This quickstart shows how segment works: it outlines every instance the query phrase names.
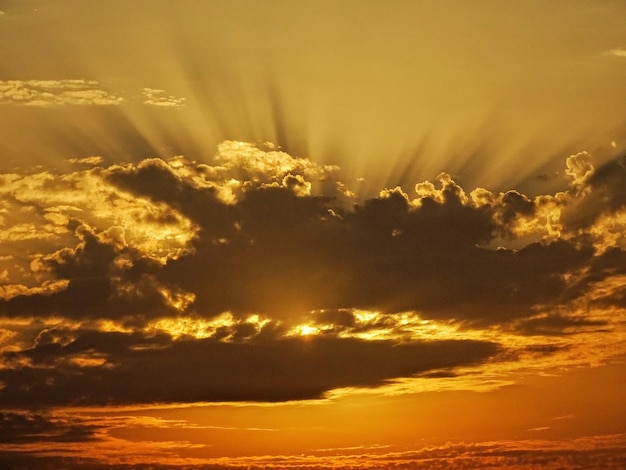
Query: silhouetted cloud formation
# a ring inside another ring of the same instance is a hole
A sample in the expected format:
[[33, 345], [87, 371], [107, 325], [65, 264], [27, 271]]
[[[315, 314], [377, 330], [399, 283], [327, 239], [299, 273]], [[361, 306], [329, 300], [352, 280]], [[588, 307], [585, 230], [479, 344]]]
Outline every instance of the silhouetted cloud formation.
[[80, 442], [96, 440], [95, 434], [98, 428], [95, 424], [81, 423], [76, 419], [68, 420], [40, 413], [30, 412], [5, 411], [0, 413], [0, 443], [59, 442]]
[[[346, 387], [375, 387], [389, 380], [436, 369], [446, 369], [485, 362], [499, 350], [496, 344], [476, 341], [444, 341], [401, 343], [329, 338], [275, 338], [249, 342], [224, 342], [212, 339], [173, 341], [167, 334], [151, 337], [134, 334], [89, 331], [82, 334], [65, 346], [52, 341], [18, 353], [7, 353], [5, 360], [18, 362], [25, 357], [32, 361], [33, 366], [0, 371], [0, 381], [6, 384], [2, 394], [4, 404], [21, 406], [70, 404], [74, 405], [214, 401], [276, 401], [321, 398], [327, 390]], [[102, 365], [85, 366], [80, 359], [102, 359]]]
[[[339, 178], [339, 169], [295, 158], [269, 145], [257, 146], [240, 142], [224, 142], [211, 164], [198, 164], [181, 157], [107, 166], [97, 157], [69, 161], [67, 173], [35, 172], [2, 176], [5, 186], [0, 196], [6, 214], [17, 208], [27, 216], [4, 232], [7, 246], [17, 247], [26, 240], [40, 247], [28, 256], [6, 256], [0, 312], [8, 321], [63, 319], [53, 328], [42, 326], [34, 339], [24, 337], [3, 355], [1, 400], [8, 404], [124, 403], [207, 400], [287, 400], [319, 397], [335, 387], [374, 387], [390, 380], [485, 362], [500, 349], [492, 340], [415, 341], [417, 319], [439, 321], [469, 329], [481, 326], [506, 329], [522, 336], [559, 336], [611, 330], [610, 319], [592, 317], [583, 309], [623, 307], [625, 295], [620, 279], [626, 272], [624, 221], [626, 171], [620, 159], [595, 169], [586, 151], [570, 157], [566, 163], [567, 188], [560, 193], [530, 197], [513, 190], [497, 194], [478, 187], [469, 194], [448, 175], [416, 185], [414, 199], [401, 188], [383, 189], [377, 197], [359, 200]], [[319, 337], [296, 338], [297, 331]], [[386, 330], [384, 339], [367, 337]]]

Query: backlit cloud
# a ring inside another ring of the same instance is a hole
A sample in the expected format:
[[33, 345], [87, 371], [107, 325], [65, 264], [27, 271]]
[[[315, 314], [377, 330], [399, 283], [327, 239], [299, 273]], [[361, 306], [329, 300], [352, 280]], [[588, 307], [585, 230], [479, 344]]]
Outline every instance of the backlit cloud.
[[95, 80], [77, 79], [51, 80], [34, 80], [0, 80], [0, 104], [6, 104], [39, 107], [56, 107], [65, 105], [82, 106], [116, 106], [129, 102], [139, 102], [145, 105], [166, 108], [181, 108], [185, 106], [186, 99], [168, 94], [166, 90], [151, 88], [142, 88], [137, 97], [129, 97], [121, 92], [114, 93], [108, 90], [99, 82]]
[[25, 357], [30, 366], [0, 370], [0, 379], [5, 385], [2, 394], [4, 405], [26, 406], [36, 403], [48, 405], [78, 405], [210, 401], [279, 401], [321, 398], [328, 390], [347, 387], [374, 387], [396, 378], [416, 374], [435, 369], [447, 369], [481, 363], [497, 352], [497, 345], [485, 342], [461, 341], [419, 342], [398, 344], [388, 341], [372, 341], [326, 338], [267, 338], [249, 342], [224, 342], [212, 339], [172, 341], [168, 335], [146, 336], [113, 332], [105, 333], [91, 331], [79, 332], [76, 338], [64, 346], [52, 332], [49, 338], [30, 350], [4, 354], [9, 366], [14, 360], [23, 365]]
[[182, 108], [185, 104], [185, 98], [180, 98], [170, 95], [168, 95], [166, 91], [161, 89], [143, 88], [141, 91], [142, 102], [145, 104], [160, 107]]
[[10, 104], [43, 107], [65, 105], [98, 105], [103, 106], [118, 105], [123, 101], [122, 97], [112, 94], [101, 88], [100, 83], [94, 80], [73, 79], [69, 80], [8, 80], [0, 81], [0, 104]]
[[[102, 157], [69, 160], [66, 172], [35, 171], [2, 175], [3, 237], [11, 255], [4, 258], [0, 308], [6, 330], [0, 393], [5, 403], [85, 404], [196, 401], [266, 400], [271, 401], [318, 398], [335, 389], [381, 386], [403, 379], [464, 375], [476, 363], [507, 369], [509, 358], [534, 357], [550, 363], [595, 362], [623, 352], [619, 345], [623, 337], [624, 299], [622, 279], [626, 269], [623, 232], [625, 171], [620, 159], [595, 169], [590, 155], [584, 151], [567, 159], [565, 172], [570, 184], [561, 192], [531, 197], [513, 190], [497, 194], [479, 187], [468, 193], [446, 173], [433, 182], [417, 182], [412, 194], [402, 188], [382, 189], [378, 197], [357, 202], [340, 178], [340, 169], [293, 157], [272, 146], [229, 141], [219, 146], [212, 163], [199, 163], [180, 157], [106, 166]], [[604, 342], [606, 348], [575, 358], [567, 350]], [[11, 322], [30, 323], [33, 336], [18, 336]], [[35, 251], [19, 252], [25, 242], [37, 243]]]

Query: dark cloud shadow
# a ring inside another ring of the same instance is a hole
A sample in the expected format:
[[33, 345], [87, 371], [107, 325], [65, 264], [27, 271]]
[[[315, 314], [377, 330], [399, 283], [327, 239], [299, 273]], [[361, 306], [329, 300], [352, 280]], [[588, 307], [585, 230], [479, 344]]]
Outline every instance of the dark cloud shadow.
[[[327, 337], [277, 338], [227, 343], [209, 339], [172, 341], [168, 335], [149, 337], [143, 335], [89, 331], [68, 344], [45, 344], [17, 353], [8, 353], [6, 359], [29, 358], [33, 365], [0, 370], [0, 380], [6, 385], [0, 392], [0, 398], [5, 405], [21, 406], [88, 405], [170, 402], [225, 401], [281, 401], [320, 398], [329, 390], [345, 387], [376, 387], [394, 379], [411, 376], [429, 371], [483, 363], [499, 351], [498, 344], [468, 340], [396, 343], [391, 341], [370, 341]], [[80, 359], [103, 357], [107, 360], [101, 366], [80, 366]]]

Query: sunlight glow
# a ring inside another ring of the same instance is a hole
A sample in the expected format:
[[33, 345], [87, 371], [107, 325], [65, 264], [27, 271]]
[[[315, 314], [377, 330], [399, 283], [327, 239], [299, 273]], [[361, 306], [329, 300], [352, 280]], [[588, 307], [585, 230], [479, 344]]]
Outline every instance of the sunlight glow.
[[354, 309], [353, 313], [358, 322], [363, 323], [370, 323], [374, 321], [375, 319], [379, 318], [381, 314], [378, 312], [366, 311], [362, 310], [358, 310]]
[[214, 335], [219, 328], [230, 328], [235, 324], [235, 320], [231, 312], [225, 312], [210, 320], [206, 320], [201, 318], [186, 317], [164, 318], [148, 324], [146, 328], [147, 331], [161, 331], [169, 334], [175, 339], [185, 336], [189, 336], [198, 339], [208, 338]]
[[299, 332], [299, 335], [303, 336], [316, 335], [320, 333], [320, 329], [319, 328], [308, 325], [298, 325], [300, 326], [296, 327], [298, 332]]
[[107, 361], [107, 357], [94, 357], [86, 356], [80, 357], [80, 356], [69, 359], [68, 363], [69, 362], [74, 365], [80, 367], [97, 367], [105, 365]]
[[180, 312], [184, 311], [192, 304], [196, 297], [192, 292], [173, 291], [172, 289], [168, 289], [162, 286], [159, 290], [161, 294], [167, 301], [170, 305]]
[[133, 333], [134, 329], [133, 328], [111, 320], [101, 320], [96, 323], [96, 328], [101, 331], [106, 332]]
[[237, 326], [244, 325], [252, 325], [255, 332], [258, 333], [271, 320], [256, 314], [251, 315], [243, 319], [238, 319], [230, 312], [224, 312], [219, 315], [210, 319], [206, 319], [194, 316], [185, 316], [164, 318], [151, 322], [146, 326], [145, 331], [152, 332], [164, 332], [172, 336], [175, 340], [184, 337], [189, 337], [197, 339], [203, 339], [213, 337], [219, 335], [219, 340], [225, 342], [233, 341]]

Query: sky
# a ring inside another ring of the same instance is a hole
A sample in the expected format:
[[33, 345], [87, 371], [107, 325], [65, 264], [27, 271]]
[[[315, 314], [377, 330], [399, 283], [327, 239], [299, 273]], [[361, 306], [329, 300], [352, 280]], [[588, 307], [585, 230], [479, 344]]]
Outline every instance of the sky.
[[494, 1], [124, 0], [0, 0], [0, 465], [10, 469], [308, 469], [626, 468], [626, 235], [626, 4], [620, 0]]

